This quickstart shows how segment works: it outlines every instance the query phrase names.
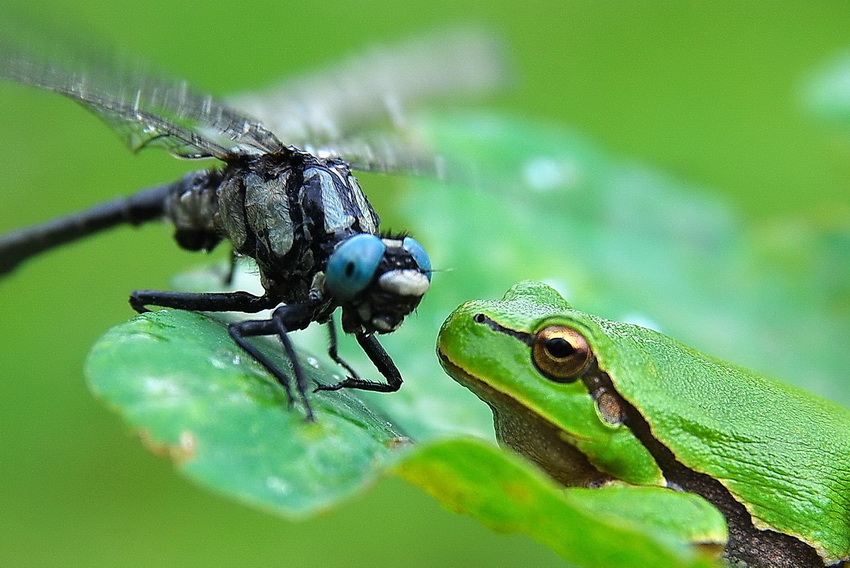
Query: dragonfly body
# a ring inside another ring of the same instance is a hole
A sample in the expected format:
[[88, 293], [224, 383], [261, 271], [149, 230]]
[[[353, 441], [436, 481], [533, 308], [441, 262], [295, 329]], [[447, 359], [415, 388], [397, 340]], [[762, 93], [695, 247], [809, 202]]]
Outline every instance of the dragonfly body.
[[[153, 306], [204, 311], [234, 311], [254, 313], [273, 308], [271, 318], [239, 321], [228, 326], [232, 338], [278, 379], [292, 401], [300, 401], [308, 418], [313, 416], [306, 393], [310, 388], [298, 363], [288, 333], [315, 322], [331, 324], [330, 356], [346, 370], [347, 379], [317, 389], [354, 388], [387, 392], [399, 389], [402, 376], [375, 336], [394, 331], [416, 307], [430, 286], [431, 264], [423, 248], [410, 236], [379, 233], [379, 219], [350, 170], [348, 156], [362, 169], [405, 171], [422, 157], [398, 144], [381, 154], [356, 139], [351, 154], [323, 150], [314, 154], [284, 144], [257, 120], [209, 97], [192, 92], [184, 82], [164, 82], [142, 73], [91, 61], [77, 69], [13, 49], [0, 55], [0, 77], [60, 94], [83, 105], [113, 127], [131, 148], [160, 147], [181, 158], [217, 158], [219, 166], [190, 173], [172, 183], [152, 188], [61, 218], [0, 236], [0, 274], [6, 273], [28, 258], [43, 251], [119, 224], [139, 224], [162, 218], [174, 224], [177, 243], [188, 250], [210, 250], [226, 239], [236, 254], [256, 260], [264, 293], [258, 296], [245, 292], [199, 293], [141, 290], [131, 293], [130, 304], [141, 313]], [[478, 70], [492, 68], [490, 43], [462, 37], [452, 41], [412, 46], [389, 65], [387, 77], [405, 76], [407, 82], [435, 76], [419, 90], [443, 90], [446, 77], [461, 85], [481, 83]], [[353, 335], [386, 381], [363, 380], [338, 355], [331, 314], [342, 308], [342, 329]], [[276, 367], [248, 338], [260, 335], [278, 336], [292, 364], [292, 376]], [[424, 52], [434, 63], [434, 69], [418, 67], [418, 76], [410, 75], [413, 61], [421, 61]], [[440, 53], [448, 53], [461, 63], [453, 67]], [[338, 76], [351, 76], [351, 70], [344, 67]], [[384, 80], [376, 89], [392, 85]]]
[[[315, 286], [313, 280], [317, 272], [322, 272], [333, 249], [342, 240], [359, 233], [377, 234], [380, 221], [345, 162], [337, 160], [322, 160], [303, 152], [290, 152], [286, 154], [270, 154], [232, 164], [223, 172], [223, 179], [215, 193], [217, 207], [203, 207], [205, 214], [212, 213], [211, 219], [200, 219], [219, 235], [225, 235], [238, 253], [254, 258], [258, 265], [263, 286], [267, 291], [285, 302], [297, 301], [306, 297]], [[180, 232], [179, 206], [174, 206], [169, 214]], [[181, 203], [186, 194], [180, 196]]]
[[191, 310], [256, 312], [277, 307], [269, 320], [248, 320], [229, 325], [231, 337], [276, 377], [294, 401], [291, 379], [245, 338], [258, 335], [278, 335], [293, 364], [296, 391], [309, 417], [313, 414], [305, 393], [307, 386], [287, 333], [307, 327], [311, 322], [330, 323], [331, 314], [341, 305], [343, 330], [353, 334], [388, 382], [364, 380], [336, 354], [336, 336], [332, 329], [329, 353], [351, 376], [336, 384], [316, 386], [321, 389], [356, 388], [389, 392], [401, 387], [401, 375], [373, 334], [395, 331], [409, 313], [415, 309], [430, 285], [430, 264], [422, 247], [409, 237], [378, 236], [380, 220], [347, 165], [341, 158], [320, 158], [290, 147], [280, 152], [235, 157], [222, 168], [211, 168], [190, 173], [173, 183], [149, 189], [62, 218], [0, 236], [0, 274], [9, 272], [21, 262], [40, 252], [119, 224], [138, 224], [162, 218], [174, 224], [176, 243], [188, 250], [211, 250], [223, 240], [229, 240], [235, 253], [255, 259], [265, 293], [260, 297], [244, 292], [220, 293], [186, 293], [139, 289], [131, 294], [130, 304], [141, 313], [153, 305]]
[[[429, 285], [430, 266], [415, 257], [408, 249], [420, 250], [411, 238], [380, 237], [385, 248], [381, 262], [369, 273], [378, 275], [376, 288], [363, 294], [345, 292], [346, 283], [337, 283], [334, 273], [327, 274], [328, 261], [333, 257], [343, 264], [348, 260], [343, 249], [340, 257], [334, 254], [339, 245], [358, 235], [378, 235], [380, 220], [345, 162], [336, 158], [325, 159], [288, 147], [285, 152], [246, 157], [230, 163], [222, 170], [204, 170], [189, 174], [170, 187], [164, 201], [163, 214], [175, 227], [175, 238], [182, 247], [191, 250], [210, 250], [223, 239], [229, 240], [235, 252], [256, 260], [266, 297], [278, 303], [309, 303], [316, 306], [313, 321], [325, 322], [338, 306], [343, 305], [343, 329], [350, 333], [382, 333], [394, 331], [418, 304]], [[352, 262], [358, 262], [362, 252], [355, 242]]]

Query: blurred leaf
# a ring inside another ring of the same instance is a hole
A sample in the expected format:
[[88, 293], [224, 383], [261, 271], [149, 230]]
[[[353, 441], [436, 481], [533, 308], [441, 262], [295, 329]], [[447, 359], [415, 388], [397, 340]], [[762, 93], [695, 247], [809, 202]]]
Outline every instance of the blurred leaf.
[[846, 129], [850, 127], [850, 53], [845, 52], [836, 56], [811, 75], [803, 86], [803, 103], [806, 109], [815, 116]]
[[479, 176], [477, 189], [420, 182], [403, 205], [411, 232], [430, 250], [434, 266], [450, 270], [435, 275], [433, 292], [426, 300], [447, 309], [467, 299], [499, 297], [510, 285], [524, 278], [543, 280], [557, 288], [576, 308], [612, 319], [648, 325], [708, 353], [802, 386], [850, 406], [850, 390], [845, 379], [847, 359], [844, 343], [850, 339], [850, 284], [840, 276], [850, 271], [850, 217], [845, 209], [835, 208], [836, 220], [824, 226], [784, 219], [762, 224], [745, 223], [729, 205], [698, 187], [660, 171], [615, 157], [577, 133], [522, 119], [486, 114], [465, 113], [436, 117], [429, 124], [437, 145], [450, 155], [475, 156]]

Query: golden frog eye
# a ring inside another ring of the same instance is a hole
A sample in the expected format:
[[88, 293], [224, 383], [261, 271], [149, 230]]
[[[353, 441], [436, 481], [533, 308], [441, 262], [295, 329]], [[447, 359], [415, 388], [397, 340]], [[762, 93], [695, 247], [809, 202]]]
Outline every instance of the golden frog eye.
[[547, 377], [558, 382], [573, 382], [585, 372], [594, 359], [593, 353], [586, 339], [578, 332], [568, 327], [559, 325], [552, 325], [543, 329], [536, 334], [532, 348], [532, 359], [537, 368]]

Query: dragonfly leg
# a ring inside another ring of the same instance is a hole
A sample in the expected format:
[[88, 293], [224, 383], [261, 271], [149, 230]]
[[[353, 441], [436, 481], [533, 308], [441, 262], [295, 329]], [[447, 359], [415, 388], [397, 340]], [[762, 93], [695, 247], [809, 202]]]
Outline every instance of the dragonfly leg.
[[[314, 419], [313, 411], [306, 397], [307, 383], [306, 376], [296, 357], [288, 332], [306, 327], [313, 319], [314, 306], [308, 303], [278, 306], [269, 320], [248, 320], [230, 324], [227, 329], [233, 341], [270, 372], [284, 389], [291, 405], [297, 396], [293, 393], [291, 378], [282, 372], [274, 363], [246, 338], [254, 336], [275, 335], [279, 338], [293, 369], [298, 399], [302, 401], [308, 421]], [[219, 293], [190, 293], [148, 290], [142, 290], [131, 293], [130, 304], [140, 313], [148, 311], [148, 306], [153, 305], [178, 309], [198, 311], [219, 311], [256, 312], [278, 305], [278, 300], [265, 296], [256, 296], [243, 291]]]
[[328, 334], [329, 338], [328, 349], [327, 351], [332, 360], [345, 370], [350, 378], [360, 379], [359, 375], [354, 368], [338, 355], [338, 335], [335, 323], [333, 319], [330, 319], [327, 323]]
[[234, 280], [238, 265], [239, 256], [233, 247], [230, 251], [229, 265], [228, 270], [223, 279], [223, 283], [227, 286], [231, 286]]
[[351, 377], [332, 385], [320, 385], [315, 390], [338, 390], [342, 388], [352, 388], [370, 391], [383, 392], [393, 392], [398, 391], [402, 383], [401, 375], [393, 361], [380, 344], [374, 335], [365, 336], [360, 334], [355, 334], [358, 343], [375, 366], [378, 371], [387, 379], [386, 383], [362, 379], [358, 377]]
[[[288, 333], [287, 320], [292, 319], [293, 312], [288, 310], [289, 306], [282, 306], [276, 310], [271, 319], [267, 320], [248, 320], [228, 325], [228, 330], [234, 341], [270, 372], [283, 387], [292, 406], [295, 400], [290, 377], [285, 374], [265, 355], [255, 346], [248, 341], [247, 337], [256, 336], [277, 335], [291, 364], [295, 380], [295, 390], [305, 410], [306, 420], [314, 421], [314, 415], [309, 401], [306, 396], [307, 380], [303, 369], [297, 357]], [[293, 330], [301, 327], [296, 320], [292, 326]]]

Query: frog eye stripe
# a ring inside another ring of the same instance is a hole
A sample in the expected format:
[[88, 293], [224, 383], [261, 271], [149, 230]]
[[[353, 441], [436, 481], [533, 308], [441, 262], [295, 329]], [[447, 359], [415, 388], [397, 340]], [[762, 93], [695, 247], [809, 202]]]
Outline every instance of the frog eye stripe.
[[482, 313], [478, 313], [473, 316], [473, 321], [476, 323], [486, 325], [495, 331], [501, 333], [511, 336], [526, 344], [530, 347], [534, 345], [535, 335], [524, 332], [514, 330], [503, 326]]

